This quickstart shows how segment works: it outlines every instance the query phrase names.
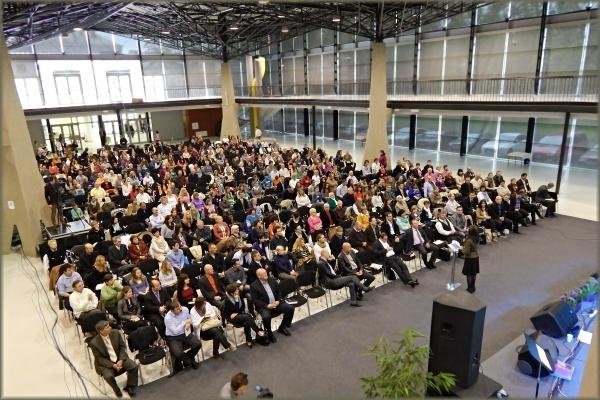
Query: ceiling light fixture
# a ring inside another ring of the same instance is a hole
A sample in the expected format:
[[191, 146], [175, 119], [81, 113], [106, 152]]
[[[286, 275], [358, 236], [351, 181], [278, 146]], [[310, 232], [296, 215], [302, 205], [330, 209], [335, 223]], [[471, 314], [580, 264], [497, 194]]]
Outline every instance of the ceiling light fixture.
[[285, 16], [280, 14], [281, 15], [277, 15], [277, 17], [281, 19], [285, 18]]
[[337, 16], [332, 18], [332, 22], [340, 22], [341, 20], [341, 18]]
[[170, 33], [170, 31], [162, 31], [161, 33], [164, 35], [169, 35]]
[[266, 5], [270, 2], [267, 0], [259, 0], [258, 3], [258, 4], [262, 5]]
[[289, 31], [290, 30], [286, 27], [283, 27], [281, 31], [283, 33], [288, 33]]
[[80, 27], [76, 27], [72, 30], [77, 31], [81, 31], [84, 29]]
[[235, 26], [231, 26], [229, 29], [234, 31], [239, 30], [239, 27]]

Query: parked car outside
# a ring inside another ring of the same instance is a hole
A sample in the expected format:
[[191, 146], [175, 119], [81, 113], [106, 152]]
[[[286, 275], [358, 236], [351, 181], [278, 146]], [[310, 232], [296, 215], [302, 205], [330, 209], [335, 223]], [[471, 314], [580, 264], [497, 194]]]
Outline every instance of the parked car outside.
[[[532, 160], [536, 162], [550, 162], [556, 163], [559, 161], [563, 136], [562, 134], [555, 134], [553, 135], [548, 135], [541, 138], [537, 144], [534, 143], [532, 155]], [[579, 160], [588, 149], [588, 139], [587, 135], [579, 133], [574, 135], [572, 146], [572, 160]], [[567, 146], [569, 146], [570, 142], [568, 139]]]
[[[509, 153], [523, 149], [527, 135], [521, 133], [507, 132], [505, 133], [500, 133], [498, 143], [498, 150], [497, 157], [501, 158], [505, 158]], [[481, 155], [489, 157], [494, 157], [495, 140], [489, 140], [482, 145], [481, 151]]]

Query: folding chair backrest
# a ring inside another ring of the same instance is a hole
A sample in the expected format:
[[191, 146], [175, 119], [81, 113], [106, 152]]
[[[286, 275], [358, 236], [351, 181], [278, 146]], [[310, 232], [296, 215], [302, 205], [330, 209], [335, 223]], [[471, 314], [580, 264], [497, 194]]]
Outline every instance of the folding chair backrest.
[[282, 298], [285, 298], [290, 294], [294, 292], [298, 289], [298, 285], [296, 281], [293, 279], [282, 279], [279, 284]]

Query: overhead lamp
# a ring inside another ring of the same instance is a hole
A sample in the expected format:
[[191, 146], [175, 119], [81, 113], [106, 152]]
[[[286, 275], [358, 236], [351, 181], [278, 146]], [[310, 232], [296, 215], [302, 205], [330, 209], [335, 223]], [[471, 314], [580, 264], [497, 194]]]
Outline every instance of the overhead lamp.
[[281, 15], [277, 15], [277, 17], [281, 19], [285, 18], [285, 16], [280, 14]]
[[80, 27], [76, 27], [72, 30], [77, 31], [81, 31], [84, 29]]
[[281, 31], [283, 33], [288, 33], [289, 31], [290, 30], [286, 27], [283, 27]]
[[259, 0], [258, 3], [258, 4], [262, 5], [266, 5], [270, 2], [267, 0]]
[[341, 20], [342, 19], [338, 16], [332, 18], [332, 22], [340, 22]]
[[162, 31], [161, 34], [165, 35], [169, 35], [170, 33], [170, 31]]
[[239, 27], [235, 26], [231, 26], [229, 29], [234, 31], [239, 30]]

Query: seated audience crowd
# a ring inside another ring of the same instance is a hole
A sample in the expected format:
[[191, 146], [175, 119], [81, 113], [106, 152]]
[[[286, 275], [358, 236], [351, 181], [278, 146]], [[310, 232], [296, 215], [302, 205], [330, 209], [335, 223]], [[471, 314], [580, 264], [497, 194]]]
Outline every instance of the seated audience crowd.
[[[449, 260], [448, 242], [463, 242], [469, 226], [477, 225], [482, 243], [494, 242], [510, 233], [521, 234], [520, 228], [536, 224], [536, 217], [554, 216], [556, 200], [550, 191], [552, 184], [543, 185], [534, 193], [525, 174], [507, 181], [499, 170], [485, 179], [470, 169], [453, 172], [446, 165], [436, 166], [429, 160], [423, 165], [403, 159], [390, 166], [384, 153], [359, 168], [342, 150], [330, 157], [320, 149], [283, 149], [272, 143], [248, 142], [233, 138], [217, 142], [194, 138], [173, 146], [157, 142], [141, 146], [104, 146], [94, 154], [68, 145], [63, 157], [51, 154], [38, 158], [41, 172], [48, 184], [64, 181], [66, 203], [77, 203], [73, 217], [91, 221], [86, 243], [74, 247], [49, 240], [42, 254], [51, 277], [50, 287], [79, 323], [98, 307], [106, 312], [106, 320], [128, 333], [153, 325], [171, 350], [174, 374], [187, 367], [198, 368], [195, 358], [202, 340], [212, 340], [214, 357], [220, 357], [219, 348], [233, 349], [223, 331], [227, 322], [244, 330], [246, 345], [276, 343], [270, 320], [282, 314], [278, 332], [289, 337], [295, 304], [284, 300], [290, 293], [302, 297], [301, 291], [284, 289], [310, 275], [309, 284], [333, 290], [348, 287], [351, 306], [359, 307], [376, 274], [382, 272], [391, 280], [397, 279], [412, 289], [420, 285], [407, 268], [406, 261], [418, 257], [421, 264], [433, 270], [438, 259]], [[114, 388], [114, 377], [108, 373], [109, 382]]]

